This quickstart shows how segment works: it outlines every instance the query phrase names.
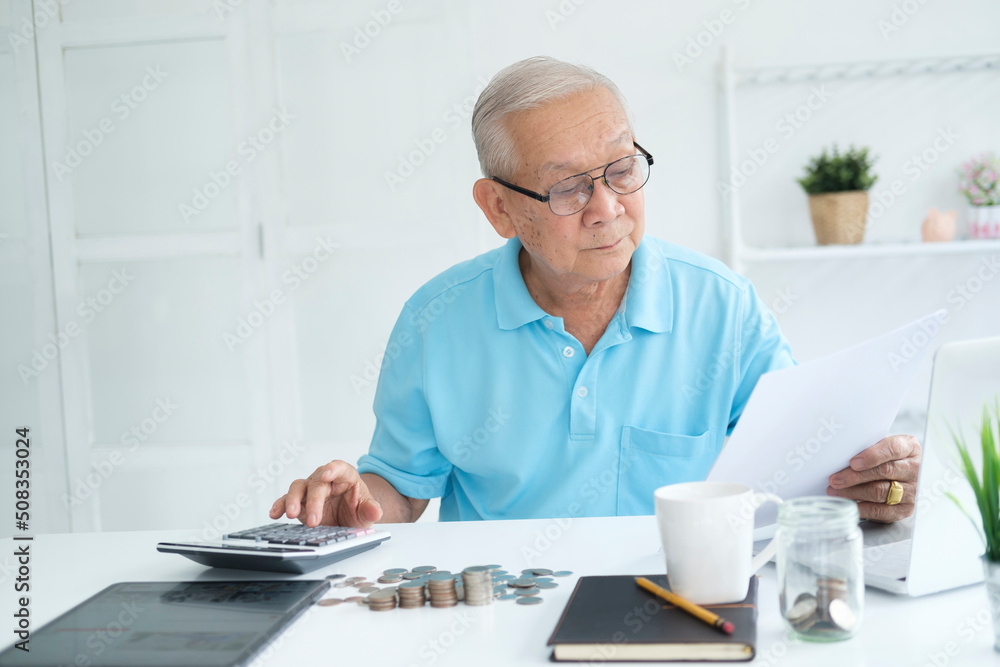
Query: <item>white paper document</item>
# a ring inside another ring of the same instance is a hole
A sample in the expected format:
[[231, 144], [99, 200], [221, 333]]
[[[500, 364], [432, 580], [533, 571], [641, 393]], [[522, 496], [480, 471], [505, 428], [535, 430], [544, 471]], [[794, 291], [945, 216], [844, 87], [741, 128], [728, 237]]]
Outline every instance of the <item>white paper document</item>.
[[[706, 479], [742, 483], [756, 490], [773, 493], [784, 499], [810, 495], [825, 496], [830, 474], [847, 467], [853, 456], [887, 436], [908, 388], [948, 313], [944, 309], [882, 336], [834, 354], [790, 368], [764, 374], [758, 382], [736, 426]], [[755, 514], [758, 529], [776, 522], [776, 508], [767, 504]]]

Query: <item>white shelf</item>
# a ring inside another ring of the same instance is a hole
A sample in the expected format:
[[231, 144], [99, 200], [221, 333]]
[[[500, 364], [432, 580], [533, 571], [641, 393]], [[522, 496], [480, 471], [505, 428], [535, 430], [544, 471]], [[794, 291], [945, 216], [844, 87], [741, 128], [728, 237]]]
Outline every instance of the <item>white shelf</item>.
[[734, 67], [735, 84], [748, 84], [792, 83], [803, 81], [819, 81], [873, 77], [949, 73], [990, 69], [1000, 69], [1000, 54], [985, 54], [960, 57], [908, 59], [798, 66], [754, 67]]
[[738, 252], [739, 259], [745, 262], [788, 261], [805, 261], [821, 259], [846, 259], [880, 257], [934, 256], [945, 255], [982, 254], [993, 252], [1000, 252], [1000, 240], [955, 240], [957, 241], [926, 243], [919, 242], [887, 243], [864, 243], [856, 245], [839, 245], [788, 247], [756, 247], [746, 246]]
[[[736, 92], [739, 87], [841, 79], [863, 79], [879, 77], [916, 76], [984, 71], [1000, 73], [1000, 53], [876, 61], [780, 66], [736, 66], [731, 49], [726, 48], [724, 52], [720, 70], [720, 113], [724, 135], [724, 150], [720, 180], [725, 183], [740, 161], [736, 122], [737, 111]], [[1000, 241], [985, 241], [973, 240], [942, 243], [901, 242], [897, 243], [875, 243], [845, 246], [758, 247], [747, 245], [739, 191], [731, 193], [724, 205], [724, 227], [728, 264], [739, 273], [748, 264], [769, 261], [788, 261], [872, 258], [957, 256], [1000, 251]]]

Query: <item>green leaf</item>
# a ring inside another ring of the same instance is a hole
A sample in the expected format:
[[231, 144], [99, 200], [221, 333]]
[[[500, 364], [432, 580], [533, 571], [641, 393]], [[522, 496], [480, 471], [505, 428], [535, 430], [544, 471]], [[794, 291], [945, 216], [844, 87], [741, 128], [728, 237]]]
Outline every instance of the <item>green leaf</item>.
[[[958, 434], [948, 423], [948, 428], [960, 458], [962, 471], [971, 486], [982, 521], [982, 532], [981, 537], [984, 541], [986, 558], [991, 561], [1000, 562], [1000, 394], [995, 399], [992, 414], [988, 402], [983, 408], [983, 415], [979, 431], [982, 456], [982, 470], [981, 477], [972, 460], [968, 447], [961, 434], [960, 427]], [[964, 513], [971, 518], [965, 509], [954, 496], [948, 494]]]

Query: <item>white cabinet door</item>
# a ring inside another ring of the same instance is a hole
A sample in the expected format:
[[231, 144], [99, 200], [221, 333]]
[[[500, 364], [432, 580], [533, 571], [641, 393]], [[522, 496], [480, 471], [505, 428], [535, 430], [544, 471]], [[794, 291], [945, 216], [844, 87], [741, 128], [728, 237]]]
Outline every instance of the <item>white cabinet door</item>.
[[116, 2], [67, 5], [37, 31], [39, 76], [55, 289], [56, 330], [79, 332], [58, 356], [65, 417], [66, 500], [73, 530], [119, 530], [143, 528], [205, 528], [205, 533], [263, 521], [274, 489], [250, 483], [257, 469], [268, 462], [275, 443], [267, 377], [267, 331], [262, 326], [235, 346], [226, 341], [262, 297], [265, 281], [259, 200], [255, 189], [257, 161], [250, 159], [251, 136], [267, 126], [273, 111], [254, 101], [246, 41], [251, 12], [220, 19], [209, 3]]
[[[56, 336], [45, 192], [34, 39], [35, 32], [30, 0], [1, 0], [0, 11], [0, 85], [0, 367], [4, 371], [0, 377], [0, 496], [13, 515], [15, 505], [15, 429], [29, 428], [29, 518], [27, 534], [68, 530], [66, 510], [59, 498], [66, 476], [58, 364], [60, 349], [70, 342], [68, 336]], [[0, 537], [26, 533], [17, 529], [12, 515], [0, 525]], [[0, 556], [0, 583], [12, 575], [13, 557]]]

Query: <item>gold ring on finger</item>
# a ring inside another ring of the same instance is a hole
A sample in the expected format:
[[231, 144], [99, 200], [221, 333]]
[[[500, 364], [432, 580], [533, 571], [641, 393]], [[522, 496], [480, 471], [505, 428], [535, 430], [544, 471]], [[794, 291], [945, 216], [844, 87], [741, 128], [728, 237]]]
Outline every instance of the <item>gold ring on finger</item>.
[[885, 502], [885, 504], [890, 506], [899, 504], [903, 497], [903, 486], [897, 481], [892, 480], [889, 489]]

